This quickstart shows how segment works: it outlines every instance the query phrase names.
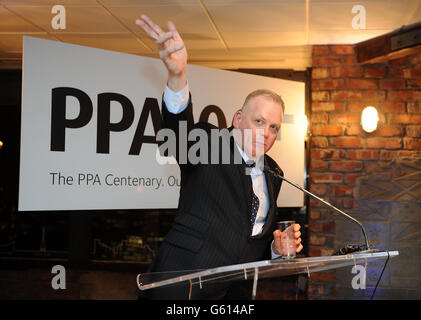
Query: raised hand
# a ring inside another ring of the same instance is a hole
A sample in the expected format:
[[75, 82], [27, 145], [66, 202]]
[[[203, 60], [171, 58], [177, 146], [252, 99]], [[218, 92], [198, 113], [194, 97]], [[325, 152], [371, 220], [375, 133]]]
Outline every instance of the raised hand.
[[136, 24], [143, 29], [148, 36], [157, 43], [158, 51], [160, 57], [167, 69], [169, 77], [168, 81], [168, 85], [172, 90], [177, 91], [183, 88], [186, 82], [186, 77], [185, 73], [187, 62], [187, 52], [184, 43], [175, 26], [172, 22], [168, 22], [168, 32], [165, 32], [146, 15], [141, 15], [141, 19], [136, 20]]

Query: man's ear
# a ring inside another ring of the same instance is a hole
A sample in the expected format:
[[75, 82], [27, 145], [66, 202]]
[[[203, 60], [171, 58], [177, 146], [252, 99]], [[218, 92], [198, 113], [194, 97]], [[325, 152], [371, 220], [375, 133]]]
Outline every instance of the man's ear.
[[239, 128], [240, 122], [241, 122], [242, 110], [240, 109], [236, 111], [233, 118], [232, 124], [234, 128]]

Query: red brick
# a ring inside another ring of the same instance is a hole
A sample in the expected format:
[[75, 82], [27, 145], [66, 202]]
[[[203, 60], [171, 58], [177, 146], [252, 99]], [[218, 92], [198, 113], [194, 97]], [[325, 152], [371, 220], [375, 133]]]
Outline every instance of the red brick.
[[340, 173], [319, 173], [313, 172], [310, 174], [310, 178], [313, 183], [341, 183], [343, 180], [343, 175]]
[[363, 99], [369, 100], [382, 101], [386, 99], [386, 91], [382, 90], [368, 90], [363, 92]]
[[313, 135], [332, 136], [336, 136], [343, 135], [344, 131], [344, 127], [337, 125], [314, 125], [311, 127], [311, 131]]
[[413, 151], [409, 151], [406, 150], [402, 151], [398, 151], [398, 157], [400, 158], [404, 158], [413, 157], [414, 155], [419, 156], [419, 151], [417, 150]]
[[340, 89], [345, 88], [345, 83], [344, 79], [322, 79], [320, 80], [313, 80], [312, 83], [312, 89], [315, 90], [327, 90], [332, 89], [330, 90], [336, 89]]
[[362, 112], [362, 110], [366, 107], [366, 103], [362, 102], [349, 101], [347, 105], [347, 111], [354, 112]]
[[403, 127], [401, 126], [396, 126], [386, 125], [379, 128], [372, 133], [371, 134], [371, 135], [388, 137], [397, 136], [402, 136], [403, 134]]
[[363, 68], [359, 67], [344, 67], [340, 66], [342, 67], [335, 67], [331, 68], [330, 72], [330, 76], [333, 78], [352, 77], [361, 77], [363, 73]]
[[406, 135], [409, 137], [421, 137], [421, 126], [407, 126], [406, 129]]
[[316, 112], [319, 111], [343, 111], [345, 110], [345, 106], [344, 102], [313, 102], [311, 105], [311, 110]]
[[327, 45], [313, 45], [312, 50], [312, 55], [315, 56], [324, 56], [329, 55], [329, 46]]
[[325, 245], [326, 241], [326, 236], [320, 235], [318, 235], [311, 233], [309, 239], [309, 243], [312, 245]]
[[338, 90], [336, 91], [332, 91], [331, 93], [332, 101], [341, 100], [347, 100], [351, 99], [356, 100], [362, 99], [363, 93], [362, 95], [362, 91], [358, 90]]
[[315, 101], [328, 101], [330, 100], [330, 96], [329, 91], [312, 91], [312, 100]]
[[404, 149], [412, 149], [421, 150], [421, 139], [417, 138], [405, 138], [403, 139], [404, 145]]
[[330, 122], [333, 123], [342, 123], [346, 124], [353, 123], [358, 123], [360, 122], [361, 114], [357, 113], [332, 113], [330, 116]]
[[[313, 208], [324, 207], [324, 206], [320, 201], [313, 198], [310, 198], [309, 202], [309, 206]], [[329, 199], [324, 199], [327, 200]]]
[[[317, 220], [322, 219], [321, 212], [318, 210], [310, 209], [309, 215], [309, 219], [312, 220]], [[311, 189], [309, 190], [314, 193]]]
[[390, 70], [389, 75], [389, 77], [403, 78], [404, 77], [404, 73], [403, 69], [399, 68], [400, 69], [396, 69]]
[[348, 66], [350, 66], [359, 65], [356, 59], [355, 55], [350, 55], [352, 56], [345, 56], [343, 60], [343, 63]]
[[413, 65], [415, 65], [420, 64], [421, 66], [421, 54], [417, 54], [419, 55], [414, 55], [409, 57], [409, 62]]
[[383, 111], [386, 112], [404, 112], [406, 111], [404, 102], [390, 101], [386, 101], [383, 105]]
[[332, 54], [341, 55], [353, 55], [354, 53], [354, 51], [352, 45], [333, 45], [331, 48], [331, 50]]
[[381, 150], [380, 155], [380, 160], [393, 160], [396, 156], [396, 151], [385, 150]]
[[407, 106], [408, 112], [409, 113], [421, 113], [421, 102], [408, 102]]
[[385, 77], [387, 72], [387, 68], [383, 66], [372, 66], [368, 67], [365, 67], [364, 70], [364, 77], [369, 78], [383, 78]]
[[378, 87], [378, 80], [372, 79], [354, 79], [351, 78], [347, 79], [347, 81], [348, 85], [346, 86], [351, 89], [377, 89]]
[[352, 160], [375, 160], [379, 159], [379, 151], [377, 150], [349, 150], [348, 153], [348, 158]]
[[348, 209], [350, 209], [354, 207], [354, 199], [352, 198], [345, 198], [347, 199], [343, 199], [343, 208]]
[[406, 83], [406, 87], [409, 89], [413, 88], [417, 89], [421, 88], [421, 80], [415, 79], [408, 79]]
[[421, 67], [413, 67], [415, 68], [411, 68], [403, 69], [403, 76], [406, 78], [421, 78]]
[[410, 90], [404, 91], [397, 91], [393, 90], [388, 92], [388, 99], [395, 101], [421, 101], [421, 91]]
[[342, 159], [346, 158], [346, 153], [344, 150], [338, 149], [312, 149], [311, 152], [311, 157], [315, 159], [321, 159], [325, 160], [334, 159]]
[[311, 124], [318, 123], [327, 123], [328, 121], [328, 117], [327, 113], [323, 112], [312, 112], [311, 117]]
[[309, 231], [312, 232], [321, 232], [322, 230], [322, 223], [318, 221], [309, 221]]
[[357, 135], [364, 135], [365, 133], [362, 128], [360, 124], [356, 125], [355, 123], [354, 125], [350, 125], [346, 130], [346, 135], [350, 136]]
[[309, 215], [310, 220], [317, 220], [321, 219], [320, 211], [318, 210], [310, 210]]
[[332, 196], [352, 196], [353, 192], [353, 186], [347, 185], [336, 185], [330, 187], [330, 193], [328, 193]]
[[335, 147], [352, 148], [361, 148], [363, 145], [363, 141], [361, 138], [351, 137], [339, 137], [335, 138], [330, 138], [330, 144]]
[[335, 230], [335, 222], [331, 221], [333, 222], [324, 222], [322, 226], [322, 231], [325, 232], [334, 232]]
[[[333, 254], [336, 250], [331, 248], [324, 247], [324, 249], [323, 247], [321, 251], [322, 255], [323, 256], [332, 256]], [[331, 297], [333, 294], [335, 293], [331, 293]]]
[[366, 173], [370, 173], [376, 171], [378, 169], [378, 165], [377, 161], [365, 161], [364, 164], [364, 169]]
[[[321, 184], [317, 183], [318, 184], [311, 184], [310, 188], [310, 192], [311, 192], [319, 196], [321, 196], [325, 195], [327, 190], [327, 186], [325, 184]], [[326, 164], [327, 167], [327, 162], [325, 162]]]
[[328, 78], [329, 76], [329, 70], [326, 68], [313, 68], [312, 71], [312, 79], [319, 79]]
[[318, 160], [312, 160], [310, 164], [310, 166], [311, 170], [318, 171], [326, 171], [328, 168], [328, 163], [326, 161]]
[[340, 209], [343, 209], [343, 199], [345, 198], [341, 197], [331, 197], [329, 202], [334, 206]]
[[404, 57], [391, 60], [390, 60], [386, 63], [390, 66], [404, 66], [408, 64], [408, 59], [406, 56]]
[[324, 57], [313, 57], [312, 62], [312, 66], [315, 67], [325, 67], [338, 66], [342, 64], [341, 60], [340, 58]]
[[345, 183], [355, 183], [356, 180], [360, 177], [361, 177], [361, 173], [349, 173], [345, 175], [344, 180]]
[[[309, 246], [309, 256], [312, 257], [318, 257], [322, 256], [322, 248], [318, 247]], [[316, 296], [319, 296], [321, 293], [318, 289], [317, 292]], [[322, 288], [321, 289], [322, 291]]]
[[328, 146], [328, 142], [326, 137], [312, 137], [311, 140], [311, 146], [313, 147], [326, 148]]
[[356, 171], [360, 171], [362, 168], [362, 162], [360, 161], [337, 161], [333, 162], [330, 162], [329, 167], [330, 171], [349, 172]]
[[367, 148], [380, 149], [398, 149], [402, 148], [402, 143], [401, 138], [388, 138], [378, 137], [374, 137], [372, 138], [367, 138], [366, 140]]
[[411, 114], [407, 113], [407, 114], [390, 113], [389, 115], [388, 113], [388, 119], [389, 123], [394, 124], [420, 124], [421, 122], [421, 114]]
[[383, 89], [405, 89], [405, 80], [401, 79], [382, 79], [384, 80], [380, 80], [380, 88]]

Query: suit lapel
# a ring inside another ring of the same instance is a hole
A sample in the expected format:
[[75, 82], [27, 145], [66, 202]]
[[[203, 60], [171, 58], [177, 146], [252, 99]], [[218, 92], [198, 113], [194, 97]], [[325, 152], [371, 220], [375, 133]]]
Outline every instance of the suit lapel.
[[[252, 183], [250, 175], [246, 175], [245, 167], [245, 163], [235, 143], [234, 137], [231, 134], [230, 141], [231, 159], [231, 163], [233, 164], [236, 169], [236, 171], [240, 178], [244, 193], [244, 197], [247, 202], [248, 206], [246, 207], [250, 208], [251, 206], [251, 201]], [[241, 159], [242, 163], [240, 164], [235, 164], [234, 159]], [[232, 126], [227, 129], [231, 132], [232, 132], [233, 128], [233, 126]]]
[[[267, 187], [269, 199], [269, 207], [268, 212], [263, 230], [262, 229], [262, 234], [266, 234], [268, 232], [272, 232], [271, 228], [272, 228], [273, 221], [276, 219], [277, 213], [277, 206], [273, 188], [273, 176], [267, 172], [265, 171], [264, 171]], [[265, 167], [269, 167], [266, 159], [266, 154], [265, 156]]]

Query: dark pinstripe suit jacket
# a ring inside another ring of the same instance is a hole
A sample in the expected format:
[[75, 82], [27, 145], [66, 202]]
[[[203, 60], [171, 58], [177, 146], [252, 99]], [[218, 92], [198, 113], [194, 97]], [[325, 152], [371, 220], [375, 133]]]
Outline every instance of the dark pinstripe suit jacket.
[[[228, 164], [180, 164], [181, 184], [178, 210], [172, 228], [166, 236], [148, 272], [161, 272], [165, 271], [207, 269], [214, 267], [270, 259], [270, 245], [273, 238], [272, 234], [276, 226], [276, 201], [281, 185], [281, 181], [265, 174], [270, 205], [262, 233], [256, 236], [251, 236], [252, 228], [250, 218], [251, 213], [252, 185], [251, 177], [245, 174], [245, 164], [236, 164], [232, 162]], [[193, 124], [192, 103], [180, 114], [175, 115], [170, 113], [162, 102], [163, 127], [173, 129], [177, 134], [180, 121], [187, 121], [188, 130], [199, 128], [209, 131], [216, 128], [208, 123], [201, 123]], [[186, 288], [172, 289], [158, 290], [154, 289], [149, 291], [150, 297], [162, 299], [184, 299], [188, 297]], [[272, 169], [279, 168], [273, 159], [265, 154], [265, 164]], [[192, 297], [204, 298], [207, 290], [196, 290]], [[229, 142], [232, 157], [238, 151], [231, 137]]]

